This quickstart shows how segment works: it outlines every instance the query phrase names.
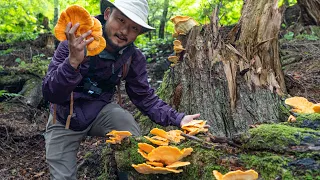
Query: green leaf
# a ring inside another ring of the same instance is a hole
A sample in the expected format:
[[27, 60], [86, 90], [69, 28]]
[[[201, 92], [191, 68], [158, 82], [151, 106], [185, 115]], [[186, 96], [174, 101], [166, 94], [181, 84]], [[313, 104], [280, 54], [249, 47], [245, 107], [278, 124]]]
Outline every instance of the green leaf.
[[21, 59], [20, 58], [16, 58], [15, 61], [15, 62], [20, 63], [21, 61]]

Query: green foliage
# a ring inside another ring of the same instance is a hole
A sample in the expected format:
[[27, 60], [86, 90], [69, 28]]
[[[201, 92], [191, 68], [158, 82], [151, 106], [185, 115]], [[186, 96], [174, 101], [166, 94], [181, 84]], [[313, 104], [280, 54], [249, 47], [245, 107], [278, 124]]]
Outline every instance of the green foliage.
[[10, 53], [14, 50], [12, 48], [8, 48], [10, 49], [2, 50], [0, 52], [0, 56], [5, 55], [11, 54]]
[[19, 58], [18, 58], [14, 61], [16, 62], [20, 65], [18, 65], [18, 69], [30, 72], [38, 75], [41, 77], [43, 77], [46, 73], [48, 66], [50, 62], [50, 60], [46, 58], [44, 54], [38, 54], [40, 55], [33, 56], [31, 64], [24, 61]]
[[297, 0], [279, 0], [278, 3], [279, 7], [283, 5], [284, 4], [288, 5], [286, 6], [291, 6], [297, 3]]
[[146, 57], [148, 62], [159, 61], [166, 57], [163, 57], [163, 56], [164, 52], [165, 54], [171, 53], [171, 51], [167, 49], [165, 52], [159, 49], [164, 49], [158, 47], [173, 47], [173, 41], [172, 37], [164, 39], [162, 39], [158, 38], [149, 40], [147, 37], [143, 36], [140, 37], [139, 36], [135, 42], [137, 46], [138, 47], [140, 48], [142, 52]]
[[49, 16], [51, 12], [47, 10], [53, 8], [47, 1], [43, 0], [29, 0], [31, 1], [17, 0], [13, 1], [7, 0], [2, 0], [0, 3], [0, 17], [1, 15], [0, 24], [0, 42], [10, 42], [26, 40], [32, 39], [36, 38], [38, 34], [45, 31], [42, 25], [42, 21], [44, 16]]
[[304, 40], [315, 41], [319, 40], [320, 38], [316, 35], [314, 33], [310, 34], [304, 33], [302, 34], [300, 34], [296, 36], [296, 39]]
[[[82, 6], [89, 11], [90, 15], [96, 15], [100, 14], [99, 4], [99, 0], [56, 0], [52, 1], [38, 0], [28, 0], [30, 1], [18, 0], [13, 1], [7, 0], [2, 0], [0, 3], [0, 17], [0, 42], [11, 42], [35, 39], [39, 34], [48, 31], [43, 24], [45, 18], [48, 18], [50, 31], [53, 31], [54, 23], [54, 10], [58, 9], [58, 15], [70, 5], [77, 4]], [[219, 6], [219, 12], [220, 24], [225, 25], [235, 24], [239, 20], [243, 4], [243, 0], [230, 0], [226, 1], [212, 0], [175, 0], [169, 2], [169, 5], [166, 17], [165, 36], [171, 38], [171, 35], [174, 31], [173, 23], [171, 23], [170, 18], [177, 15], [183, 15], [192, 17], [201, 24], [208, 24], [212, 12], [215, 7]], [[157, 30], [141, 36], [148, 37], [152, 37], [152, 39], [157, 39], [158, 29], [159, 31], [160, 21], [163, 17], [164, 0], [149, 0], [149, 16], [148, 20], [149, 24], [157, 29]], [[281, 5], [285, 2], [290, 5], [296, 4], [296, 0], [283, 0], [278, 3]], [[147, 46], [146, 41], [140, 42], [146, 46]], [[151, 52], [155, 52], [154, 47], [151, 47]], [[315, 39], [314, 37], [304, 36], [310, 39]]]
[[[18, 41], [31, 40], [35, 39], [39, 33], [43, 33], [48, 31], [43, 25], [43, 21], [48, 17], [50, 30], [51, 28], [52, 30], [54, 26], [53, 22], [54, 12], [54, 1], [36, 0], [31, 0], [27, 1], [23, 0], [17, 0], [13, 1], [9, 0], [2, 0], [0, 3], [0, 42], [4, 42], [9, 43]], [[70, 5], [74, 4], [78, 4], [82, 6], [88, 10], [92, 15], [99, 15], [99, 0], [63, 0], [65, 1], [60, 0], [58, 10], [59, 8], [59, 14]]]
[[303, 40], [316, 41], [320, 39], [320, 28], [316, 27], [311, 27], [309, 31], [311, 32], [308, 32], [304, 31], [303, 33], [296, 35], [298, 34], [294, 34], [294, 32], [290, 31], [285, 34], [284, 37], [285, 40], [295, 40], [293, 39]]
[[4, 90], [0, 90], [0, 97], [11, 98], [21, 96], [21, 95], [14, 93], [9, 93], [8, 91]]
[[294, 33], [290, 31], [284, 35], [284, 39], [288, 40], [292, 40], [294, 36]]

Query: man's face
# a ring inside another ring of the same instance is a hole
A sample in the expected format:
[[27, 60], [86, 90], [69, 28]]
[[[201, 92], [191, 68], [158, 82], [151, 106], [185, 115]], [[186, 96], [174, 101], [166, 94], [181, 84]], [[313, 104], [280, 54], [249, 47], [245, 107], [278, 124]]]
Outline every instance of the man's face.
[[119, 50], [125, 46], [135, 41], [135, 40], [142, 30], [142, 27], [124, 15], [122, 12], [115, 8], [114, 7], [111, 13], [110, 8], [107, 8], [105, 12], [104, 13], [104, 19], [106, 20], [105, 29], [105, 33], [107, 37], [105, 37], [107, 41], [107, 49], [114, 51], [118, 51]]

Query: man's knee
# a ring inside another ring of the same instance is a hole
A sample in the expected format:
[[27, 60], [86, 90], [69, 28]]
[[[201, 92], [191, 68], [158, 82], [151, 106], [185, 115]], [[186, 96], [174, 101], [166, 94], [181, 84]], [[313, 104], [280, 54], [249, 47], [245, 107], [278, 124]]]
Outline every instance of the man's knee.
[[133, 118], [132, 114], [125, 110], [121, 108], [113, 108], [110, 112], [110, 116], [112, 121], [122, 121], [124, 125], [125, 124], [135, 122], [134, 117]]
[[121, 108], [114, 108], [110, 113], [110, 118], [112, 122], [116, 127], [117, 129], [121, 129], [130, 131], [133, 135], [137, 136], [140, 135], [140, 129], [137, 123], [131, 113]]

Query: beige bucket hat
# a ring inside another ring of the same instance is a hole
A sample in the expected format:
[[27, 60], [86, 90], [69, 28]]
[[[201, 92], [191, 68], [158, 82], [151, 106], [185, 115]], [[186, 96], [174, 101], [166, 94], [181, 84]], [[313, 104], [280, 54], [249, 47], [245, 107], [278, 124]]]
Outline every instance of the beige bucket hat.
[[156, 29], [147, 24], [148, 11], [149, 9], [148, 4], [146, 0], [115, 0], [114, 3], [111, 2], [107, 0], [100, 0], [100, 11], [102, 15], [106, 9], [106, 8], [111, 7], [115, 7], [119, 10], [130, 19], [144, 28], [144, 32], [145, 32]]

